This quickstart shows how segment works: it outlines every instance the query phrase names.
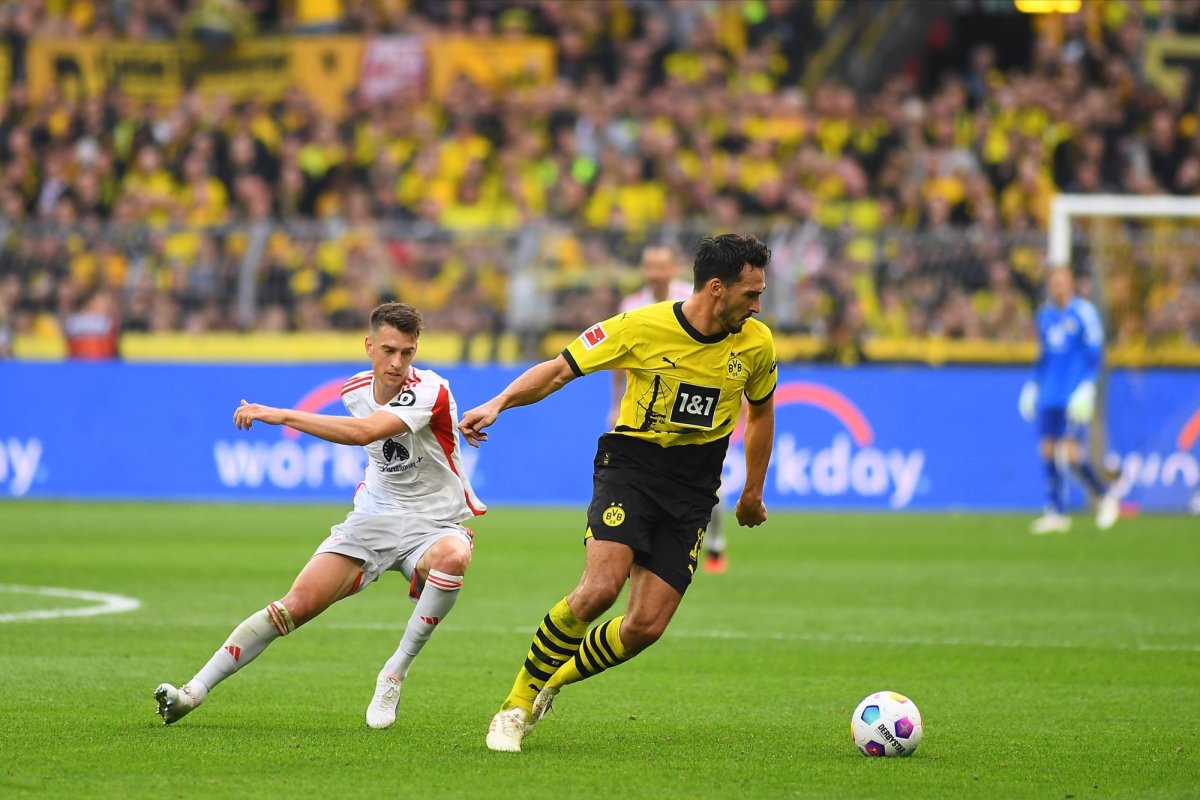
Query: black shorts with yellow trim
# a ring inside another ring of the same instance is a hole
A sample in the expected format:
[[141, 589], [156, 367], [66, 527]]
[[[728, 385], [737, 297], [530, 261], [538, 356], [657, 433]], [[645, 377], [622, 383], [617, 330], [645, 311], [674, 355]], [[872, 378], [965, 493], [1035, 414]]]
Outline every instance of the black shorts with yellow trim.
[[675, 491], [641, 470], [604, 465], [602, 452], [597, 458], [593, 479], [593, 494], [587, 515], [588, 526], [585, 537], [625, 544], [634, 551], [634, 562], [662, 579], [682, 595], [686, 592], [696, 569], [704, 537], [716, 499], [715, 495]]

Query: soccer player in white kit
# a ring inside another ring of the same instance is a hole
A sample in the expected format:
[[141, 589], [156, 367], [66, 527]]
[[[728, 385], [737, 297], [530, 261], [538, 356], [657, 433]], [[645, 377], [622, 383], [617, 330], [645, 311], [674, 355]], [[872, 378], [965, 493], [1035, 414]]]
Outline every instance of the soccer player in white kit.
[[180, 688], [164, 682], [154, 692], [165, 725], [175, 722], [203, 703], [209, 692], [220, 682], [252, 661], [275, 639], [287, 635], [341, 599], [357, 592], [388, 570], [400, 571], [410, 582], [410, 596], [416, 604], [398, 647], [378, 674], [375, 692], [365, 714], [368, 726], [383, 729], [394, 723], [402, 684], [414, 658], [456, 602], [473, 549], [472, 533], [462, 522], [487, 510], [473, 492], [463, 469], [457, 428], [457, 408], [447, 381], [434, 372], [413, 367], [423, 320], [414, 307], [388, 302], [374, 309], [365, 346], [372, 367], [351, 377], [343, 386], [342, 399], [351, 417], [327, 415], [242, 402], [233, 415], [236, 428], [249, 430], [254, 421], [286, 426], [335, 443], [365, 446], [369, 457], [364, 479], [354, 495], [354, 507], [344, 522], [337, 524], [296, 578], [288, 594], [242, 621], [198, 673]]
[[[645, 284], [641, 289], [623, 298], [618, 307], [619, 314], [651, 304], [666, 301], [682, 301], [690, 298], [693, 292], [693, 285], [677, 278], [678, 266], [673, 250], [666, 246], [649, 246], [642, 251], [641, 269]], [[722, 573], [726, 570], [725, 551], [725, 538], [723, 533], [725, 489], [719, 492], [720, 499], [713, 509], [711, 518], [705, 534], [705, 545], [706, 555], [703, 567], [707, 573]], [[608, 424], [611, 429], [616, 423], [626, 382], [625, 370], [612, 370], [613, 393], [609, 414]]]

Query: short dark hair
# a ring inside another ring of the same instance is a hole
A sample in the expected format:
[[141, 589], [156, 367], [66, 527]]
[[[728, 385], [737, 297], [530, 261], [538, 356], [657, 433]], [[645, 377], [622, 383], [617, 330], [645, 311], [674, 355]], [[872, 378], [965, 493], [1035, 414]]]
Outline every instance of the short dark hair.
[[700, 291], [714, 276], [727, 286], [737, 282], [745, 265], [765, 269], [771, 258], [771, 251], [753, 235], [722, 234], [701, 239], [697, 247], [693, 268], [694, 290]]
[[394, 328], [398, 331], [418, 338], [423, 328], [423, 320], [420, 313], [412, 306], [404, 303], [390, 302], [377, 306], [372, 312], [370, 320], [370, 330], [376, 334], [381, 326], [386, 325]]

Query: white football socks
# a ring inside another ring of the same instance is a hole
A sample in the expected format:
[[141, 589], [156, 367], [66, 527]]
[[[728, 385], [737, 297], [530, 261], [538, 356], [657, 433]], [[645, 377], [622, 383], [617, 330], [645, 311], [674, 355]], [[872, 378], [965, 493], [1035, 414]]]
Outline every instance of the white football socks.
[[272, 641], [293, 631], [295, 626], [289, 613], [280, 601], [276, 601], [249, 617], [234, 629], [225, 643], [187, 685], [198, 700], [202, 701], [209, 691], [219, 683], [256, 658]]
[[463, 583], [463, 576], [447, 574], [430, 568], [422, 593], [408, 622], [397, 650], [387, 661], [380, 672], [380, 676], [393, 674], [403, 681], [412, 662], [428, 640], [436, 626], [452, 609]]

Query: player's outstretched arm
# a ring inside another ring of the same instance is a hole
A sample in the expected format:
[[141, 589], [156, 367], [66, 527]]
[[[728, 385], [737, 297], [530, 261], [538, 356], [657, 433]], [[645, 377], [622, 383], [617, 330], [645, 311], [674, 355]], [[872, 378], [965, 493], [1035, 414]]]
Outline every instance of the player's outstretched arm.
[[488, 438], [484, 429], [493, 424], [500, 413], [506, 409], [535, 403], [561, 388], [574, 379], [575, 374], [564, 357], [560, 355], [555, 358], [533, 366], [517, 378], [501, 393], [486, 403], [465, 413], [458, 427], [469, 444], [476, 447]]
[[249, 430], [254, 420], [273, 425], [286, 425], [300, 431], [337, 444], [364, 445], [392, 436], [401, 435], [408, 432], [408, 426], [402, 420], [385, 411], [378, 411], [364, 418], [347, 417], [317, 414], [288, 408], [277, 408], [248, 402], [243, 399], [234, 414], [235, 428]]
[[735, 509], [736, 517], [740, 526], [753, 527], [767, 521], [767, 510], [762, 498], [767, 469], [772, 452], [774, 435], [774, 402], [772, 398], [758, 405], [751, 404], [748, 411], [744, 443], [746, 463], [746, 478], [743, 490]]

